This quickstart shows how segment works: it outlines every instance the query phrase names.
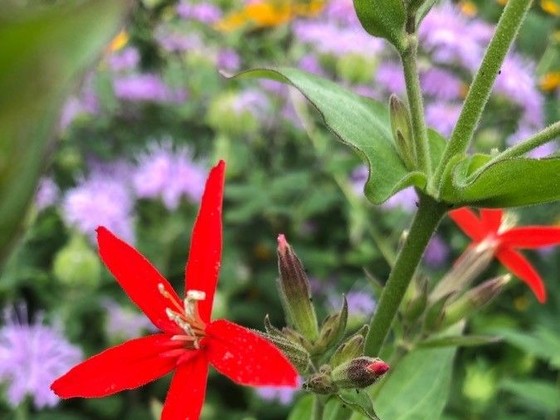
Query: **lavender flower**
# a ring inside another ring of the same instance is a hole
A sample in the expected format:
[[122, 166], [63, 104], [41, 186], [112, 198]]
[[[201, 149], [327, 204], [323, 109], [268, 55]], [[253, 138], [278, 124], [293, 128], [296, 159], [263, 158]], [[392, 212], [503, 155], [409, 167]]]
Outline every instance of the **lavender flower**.
[[439, 99], [447, 101], [457, 99], [461, 96], [461, 93], [463, 84], [460, 79], [448, 71], [434, 67], [422, 72], [421, 77], [421, 85], [425, 93]]
[[398, 192], [387, 200], [386, 202], [382, 204], [382, 207], [387, 210], [398, 209], [402, 210], [406, 212], [411, 212], [415, 210], [418, 201], [418, 197], [413, 187], [409, 187]]
[[120, 72], [127, 71], [135, 69], [138, 65], [140, 61], [140, 55], [137, 49], [132, 47], [130, 47], [117, 51], [109, 56], [109, 65], [112, 70], [116, 72]]
[[241, 60], [238, 54], [232, 49], [226, 48], [228, 49], [223, 49], [218, 52], [217, 61], [217, 65], [220, 70], [235, 71], [239, 70], [241, 64]]
[[452, 132], [459, 117], [461, 110], [461, 105], [459, 104], [443, 102], [436, 102], [426, 106], [426, 122], [438, 131], [445, 136], [449, 136]]
[[350, 180], [351, 186], [356, 195], [364, 195], [364, 190], [365, 184], [367, 181], [369, 175], [369, 171], [367, 165], [361, 165], [354, 169], [351, 175]]
[[118, 342], [140, 336], [147, 331], [154, 332], [155, 328], [148, 318], [142, 314], [126, 308], [112, 300], [108, 299], [103, 302], [103, 306], [107, 312], [105, 327], [106, 334], [112, 341]]
[[5, 315], [5, 324], [0, 330], [0, 381], [6, 385], [6, 395], [8, 403], [15, 408], [24, 401], [27, 396], [32, 398], [34, 405], [37, 409], [55, 406], [60, 399], [49, 389], [51, 382], [82, 360], [82, 355], [79, 349], [68, 342], [58, 329], [44, 325], [40, 322], [30, 325], [24, 311], [11, 311]]
[[195, 20], [207, 24], [213, 24], [222, 18], [222, 12], [220, 8], [212, 4], [208, 3], [192, 4], [182, 0], [177, 6], [177, 12], [180, 17], [187, 20]]
[[301, 378], [298, 379], [298, 388], [280, 386], [280, 387], [269, 386], [257, 387], [256, 390], [257, 395], [263, 400], [271, 402], [276, 401], [282, 405], [289, 405], [294, 399], [296, 393], [300, 390], [302, 382]]
[[169, 142], [153, 143], [148, 146], [148, 152], [138, 158], [138, 164], [132, 176], [132, 185], [137, 196], [143, 198], [161, 198], [165, 206], [170, 210], [174, 210], [179, 206], [181, 198], [185, 197], [194, 202], [199, 202], [202, 195], [206, 174], [205, 169], [193, 161], [189, 150], [185, 148], [174, 150]]
[[376, 82], [385, 89], [389, 93], [401, 94], [401, 95], [405, 92], [406, 88], [405, 82], [401, 66], [399, 64], [391, 62], [384, 62], [379, 65], [376, 74]]
[[376, 308], [377, 304], [375, 300], [371, 294], [366, 292], [360, 291], [349, 291], [346, 297], [348, 305], [348, 310], [350, 315], [363, 318], [366, 318], [373, 314]]
[[160, 77], [154, 74], [134, 74], [125, 76], [117, 77], [113, 82], [113, 86], [116, 97], [122, 100], [129, 101], [147, 101], [164, 103], [168, 102], [177, 103], [184, 101], [186, 98], [186, 92], [179, 90], [173, 90], [164, 83]]
[[447, 260], [449, 255], [449, 248], [444, 240], [438, 235], [434, 235], [428, 244], [424, 256], [424, 260], [426, 263], [428, 265], [435, 268], [442, 266]]
[[89, 177], [84, 179], [75, 187], [67, 191], [64, 197], [62, 206], [63, 218], [66, 224], [75, 228], [93, 240], [95, 236], [95, 230], [99, 225], [103, 225], [115, 233], [126, 241], [133, 242], [134, 237], [132, 223], [132, 215], [133, 203], [131, 194], [128, 187], [126, 178], [113, 176], [110, 170], [94, 170]]
[[46, 208], [55, 204], [59, 197], [60, 191], [58, 187], [52, 178], [43, 177], [40, 181], [35, 198], [35, 205], [37, 206], [38, 210], [42, 210]]

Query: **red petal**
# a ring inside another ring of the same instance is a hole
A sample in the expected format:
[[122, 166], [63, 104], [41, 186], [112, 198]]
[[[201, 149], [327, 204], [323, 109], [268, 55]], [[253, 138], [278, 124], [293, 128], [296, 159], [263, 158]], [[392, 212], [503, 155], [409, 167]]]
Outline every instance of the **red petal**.
[[482, 222], [485, 226], [485, 229], [490, 232], [497, 232], [501, 224], [502, 219], [503, 215], [503, 210], [499, 209], [481, 209], [480, 212]]
[[225, 161], [220, 161], [211, 171], [207, 180], [198, 215], [193, 229], [189, 254], [185, 276], [185, 290], [199, 290], [205, 292], [206, 298], [198, 303], [198, 307], [201, 318], [205, 321], [209, 322], [212, 309], [214, 293], [216, 288], [221, 260], [222, 242], [222, 208], [224, 181]]
[[505, 266], [514, 274], [527, 284], [541, 303], [546, 302], [546, 290], [543, 282], [540, 276], [527, 259], [516, 251], [507, 248], [498, 252], [496, 256], [503, 265]]
[[207, 376], [208, 372], [208, 362], [204, 353], [200, 352], [197, 356], [191, 359], [187, 362], [179, 365], [174, 375], [166, 398], [161, 417], [162, 420], [174, 420], [178, 419], [193, 420], [198, 420], [201, 412], [205, 397]]
[[68, 372], [53, 382], [51, 388], [60, 398], [83, 397], [102, 397], [114, 394], [124, 390], [136, 388], [154, 380], [170, 372], [176, 365], [176, 358], [170, 357], [162, 357], [161, 353], [169, 349], [177, 348], [177, 342], [172, 342], [168, 334], [157, 334], [128, 341], [122, 344], [108, 349], [90, 358], [74, 367]]
[[162, 330], [172, 333], [180, 332], [177, 325], [167, 317], [165, 310], [169, 307], [173, 307], [169, 299], [164, 297], [158, 289], [158, 285], [162, 284], [170, 297], [182, 305], [181, 300], [168, 282], [148, 260], [135, 249], [115, 236], [104, 227], [98, 227], [97, 232], [100, 256], [104, 263], [133, 302], [143, 311], [153, 324]]
[[482, 241], [486, 237], [488, 233], [485, 229], [485, 227], [482, 222], [476, 215], [473, 211], [465, 207], [449, 212], [449, 216], [461, 229], [464, 233], [470, 237], [473, 241], [477, 242]]
[[505, 232], [500, 235], [500, 243], [505, 246], [510, 247], [531, 249], [560, 244], [560, 227], [536, 226], [528, 226], [524, 227], [514, 228]]
[[264, 338], [243, 327], [225, 320], [218, 320], [208, 325], [206, 331], [208, 335], [208, 347], [207, 351], [210, 362], [217, 370], [237, 383], [252, 386], [291, 386], [296, 387], [298, 375], [296, 370], [277, 347]]

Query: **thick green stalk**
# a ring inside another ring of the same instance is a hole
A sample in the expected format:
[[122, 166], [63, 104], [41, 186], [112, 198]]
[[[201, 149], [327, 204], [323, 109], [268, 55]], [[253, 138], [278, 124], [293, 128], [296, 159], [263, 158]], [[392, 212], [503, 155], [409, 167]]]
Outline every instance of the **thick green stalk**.
[[323, 417], [325, 402], [324, 398], [321, 396], [316, 394], [315, 396], [314, 394], [313, 415], [313, 420], [323, 420]]
[[412, 128], [417, 162], [420, 169], [429, 177], [431, 176], [431, 162], [429, 152], [429, 148], [426, 125], [424, 117], [424, 111], [422, 94], [420, 86], [417, 64], [417, 59], [418, 39], [416, 34], [409, 34], [407, 48], [401, 53], [401, 59], [404, 71], [409, 106], [410, 108]]
[[437, 202], [427, 195], [420, 194], [419, 206], [406, 240], [399, 253], [396, 261], [381, 295], [379, 303], [370, 325], [370, 329], [365, 344], [365, 355], [374, 356], [379, 354], [386, 337], [407, 289], [419, 263], [426, 247], [433, 233], [446, 211], [445, 204]]
[[488, 164], [491, 164], [497, 161], [509, 158], [521, 156], [530, 151], [538, 147], [551, 141], [560, 136], [560, 120], [530, 137], [509, 148], [495, 156]]
[[470, 87], [457, 123], [435, 173], [433, 186], [438, 187], [446, 165], [453, 156], [466, 152], [469, 146], [486, 104], [490, 96], [493, 85], [506, 55], [510, 48], [531, 5], [532, 0], [509, 0], [497, 25], [495, 33], [487, 48], [481, 65]]

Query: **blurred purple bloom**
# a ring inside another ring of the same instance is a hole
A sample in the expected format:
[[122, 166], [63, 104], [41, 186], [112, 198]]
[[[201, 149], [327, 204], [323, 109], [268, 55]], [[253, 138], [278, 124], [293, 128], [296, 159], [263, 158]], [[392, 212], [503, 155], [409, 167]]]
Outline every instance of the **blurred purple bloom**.
[[167, 28], [162, 27], [157, 29], [155, 37], [158, 43], [162, 49], [168, 52], [175, 52], [179, 53], [187, 51], [197, 50], [201, 50], [204, 48], [204, 44], [199, 34], [193, 33], [183, 33], [175, 31], [172, 31]]
[[35, 205], [37, 206], [38, 210], [42, 210], [47, 207], [51, 206], [56, 203], [59, 197], [60, 191], [58, 187], [52, 178], [43, 177], [40, 181], [36, 194], [35, 199]]
[[449, 255], [449, 248], [446, 242], [438, 235], [434, 235], [429, 242], [424, 255], [424, 260], [426, 263], [428, 265], [435, 268], [442, 266], [447, 260]]
[[123, 239], [129, 242], [134, 242], [132, 219], [133, 200], [128, 187], [128, 182], [126, 178], [114, 176], [111, 172], [98, 170], [92, 172], [89, 177], [83, 180], [75, 187], [67, 191], [63, 200], [62, 208], [63, 218], [66, 224], [75, 228], [89, 237], [93, 241], [95, 237], [95, 229], [101, 225], [106, 227]]
[[444, 136], [449, 136], [452, 132], [459, 117], [462, 107], [460, 104], [441, 102], [426, 105], [426, 120], [427, 124], [435, 129]]
[[38, 409], [55, 406], [60, 399], [50, 390], [51, 382], [83, 359], [80, 349], [70, 344], [58, 329], [44, 325], [40, 322], [29, 324], [25, 310], [22, 311], [9, 311], [5, 317], [5, 324], [0, 330], [0, 381], [6, 385], [6, 398], [10, 406], [16, 407], [23, 402], [27, 396], [32, 398], [34, 406]]
[[255, 116], [260, 118], [264, 118], [270, 110], [270, 102], [268, 97], [261, 91], [257, 89], [246, 89], [238, 93], [233, 102], [233, 112], [240, 116], [244, 112], [249, 112]]
[[330, 20], [349, 26], [360, 26], [354, 8], [352, 0], [330, 0], [325, 9], [325, 16]]
[[366, 292], [360, 291], [349, 291], [346, 297], [348, 305], [348, 310], [350, 315], [362, 317], [368, 317], [373, 314], [376, 308], [377, 304], [375, 300], [371, 294]]
[[463, 84], [461, 80], [453, 74], [448, 71], [438, 68], [433, 67], [421, 73], [421, 86], [425, 93], [441, 100], [452, 100], [460, 97]]
[[217, 65], [220, 70], [235, 71], [239, 70], [241, 64], [241, 60], [237, 52], [230, 48], [226, 48], [219, 51], [217, 58]]
[[140, 61], [140, 55], [137, 49], [133, 47], [130, 47], [117, 51], [110, 55], [109, 60], [109, 65], [112, 70], [116, 72], [129, 71], [135, 69], [138, 65]]
[[174, 150], [169, 142], [153, 143], [148, 146], [148, 152], [140, 156], [132, 177], [133, 188], [139, 198], [161, 198], [167, 209], [174, 210], [179, 206], [181, 198], [185, 197], [194, 202], [200, 202], [206, 177], [206, 169], [194, 162], [188, 149], [184, 148]]
[[384, 209], [389, 210], [396, 209], [400, 209], [406, 212], [411, 212], [415, 210], [417, 206], [418, 198], [417, 194], [413, 187], [408, 187], [398, 192], [381, 205]]
[[298, 67], [303, 70], [317, 75], [324, 75], [324, 71], [316, 56], [311, 54], [306, 54], [299, 60]]
[[186, 98], [186, 92], [182, 90], [173, 90], [165, 84], [161, 78], [154, 74], [134, 74], [125, 76], [117, 77], [113, 82], [113, 86], [116, 97], [122, 100], [129, 101], [135, 101], [170, 102], [183, 102]]
[[186, 19], [196, 20], [206, 24], [212, 24], [217, 22], [222, 16], [222, 12], [220, 8], [212, 4], [208, 3], [193, 4], [189, 2], [185, 1], [181, 1], [177, 6], [177, 12], [180, 17]]
[[375, 77], [377, 83], [385, 89], [388, 93], [402, 94], [405, 92], [406, 88], [405, 82], [401, 65], [387, 61], [379, 64]]
[[103, 302], [103, 306], [107, 312], [105, 327], [106, 334], [111, 339], [115, 341], [123, 341], [143, 335], [147, 331], [153, 332], [156, 329], [146, 316], [131, 309], [127, 309], [116, 302], [108, 299]]
[[484, 50], [492, 35], [492, 26], [477, 20], [473, 21], [460, 14], [457, 8], [447, 3], [441, 7], [435, 8], [429, 13], [420, 26], [419, 33], [421, 39], [420, 46], [431, 52], [434, 60], [441, 63], [452, 64], [459, 63], [471, 70], [476, 69], [480, 63]]
[[298, 386], [299, 387], [295, 388], [284, 386], [275, 387], [273, 386], [269, 386], [257, 387], [256, 390], [257, 395], [264, 400], [272, 402], [275, 401], [282, 405], [289, 405], [294, 399], [296, 393], [300, 390], [302, 381], [299, 377]]
[[71, 96], [67, 99], [63, 107], [59, 121], [59, 126], [61, 130], [65, 130], [78, 116], [97, 113], [99, 109], [99, 101], [96, 93], [94, 89], [91, 77], [87, 77], [80, 92], [77, 95]]
[[365, 184], [368, 178], [369, 172], [367, 165], [361, 165], [354, 169], [350, 177], [350, 182], [353, 190], [356, 194], [360, 196], [364, 194], [364, 190]]

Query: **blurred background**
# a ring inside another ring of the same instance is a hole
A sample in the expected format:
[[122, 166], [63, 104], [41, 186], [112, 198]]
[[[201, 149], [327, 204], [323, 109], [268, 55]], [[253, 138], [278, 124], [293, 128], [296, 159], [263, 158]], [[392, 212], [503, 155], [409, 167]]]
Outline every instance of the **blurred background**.
[[[228, 80], [223, 75], [261, 66], [293, 66], [332, 79], [362, 95], [387, 103], [391, 92], [405, 100], [405, 87], [398, 56], [386, 42], [368, 36], [357, 20], [350, 0], [195, 1], [137, 0], [119, 32], [64, 102], [52, 147], [21, 236], [3, 266], [0, 279], [0, 307], [4, 309], [0, 338], [0, 417], [8, 419], [151, 419], [165, 395], [170, 378], [104, 399], [60, 401], [47, 389], [51, 381], [83, 358], [154, 328], [129, 300], [99, 260], [94, 240], [95, 228], [102, 224], [136, 247], [181, 291], [190, 235], [207, 172], [218, 159], [227, 160], [223, 261], [213, 318], [226, 318], [259, 330], [267, 313], [275, 325], [284, 326], [276, 285], [276, 236], [284, 233], [308, 269], [320, 318], [338, 308], [345, 292], [354, 330], [368, 321], [377, 304], [372, 278], [384, 283], [416, 206], [415, 190], [404, 190], [379, 207], [368, 204], [361, 192], [368, 173], [358, 157], [333, 138], [301, 96], [276, 82], [259, 80]], [[509, 332], [503, 343], [460, 350], [456, 358], [451, 396], [445, 412], [448, 419], [507, 418], [560, 418], [560, 260], [556, 249], [527, 253], [545, 280], [550, 295], [546, 305], [540, 305], [526, 287], [516, 280], [496, 302], [473, 318], [467, 329], [477, 335], [496, 328]], [[476, 150], [487, 153], [511, 145], [560, 118], [560, 4], [554, 0], [535, 1], [515, 47], [507, 57], [476, 136]], [[439, 1], [420, 27], [420, 67], [428, 124], [447, 137], [451, 132], [470, 82], [506, 1]], [[203, 419], [284, 419], [300, 394], [278, 389], [240, 388], [211, 370]], [[429, 245], [421, 271], [436, 282], [470, 242], [447, 218]], [[560, 224], [560, 207], [555, 204], [514, 210], [520, 224]], [[11, 1], [16, 7], [45, 9], [63, 1]], [[535, 151], [536, 158], [558, 152], [553, 143]], [[483, 278], [503, 272], [498, 263]]]

